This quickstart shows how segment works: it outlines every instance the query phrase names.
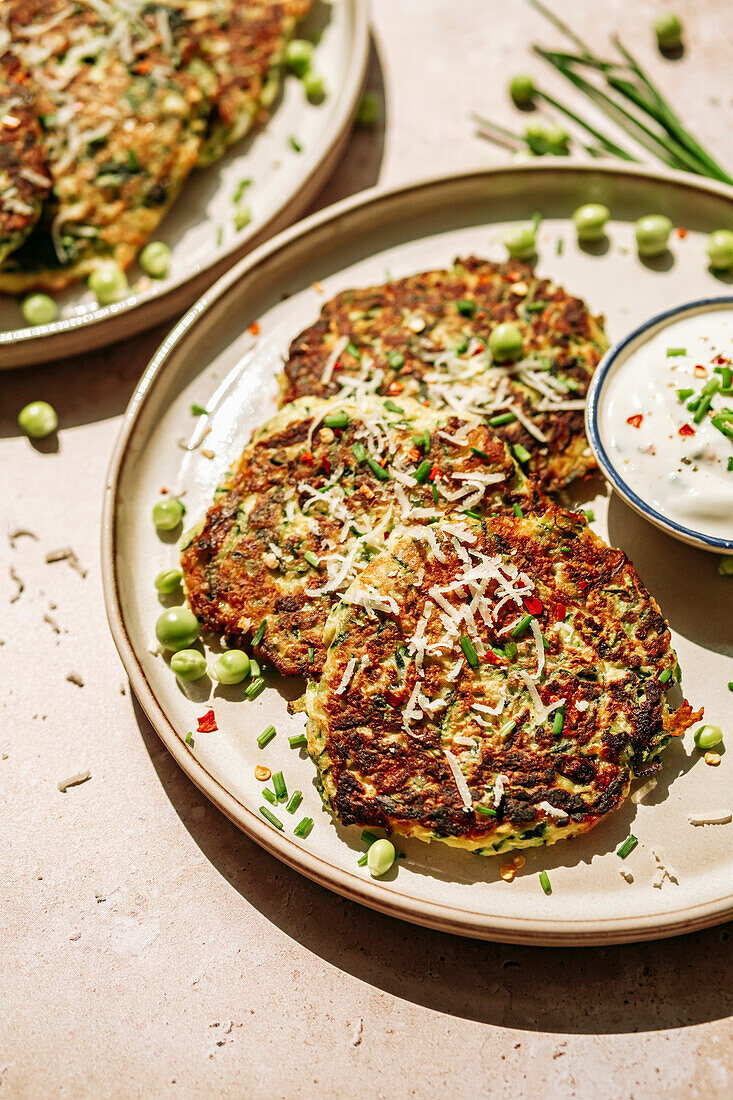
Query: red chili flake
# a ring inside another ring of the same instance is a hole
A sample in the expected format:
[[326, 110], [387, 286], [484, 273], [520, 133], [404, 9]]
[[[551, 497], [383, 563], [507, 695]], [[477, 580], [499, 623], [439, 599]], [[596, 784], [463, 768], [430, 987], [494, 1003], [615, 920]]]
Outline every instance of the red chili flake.
[[682, 436], [695, 436], [695, 431], [689, 423], [685, 423], [679, 428], [678, 433]]
[[252, 322], [248, 327], [248, 331], [250, 335], [255, 336], [259, 335], [260, 331], [260, 325], [256, 322]]
[[400, 696], [396, 693], [388, 689], [384, 690], [384, 697], [386, 701], [390, 706], [395, 707], [399, 706], [401, 702]]
[[323, 469], [326, 474], [329, 474], [331, 470], [331, 465], [330, 460], [326, 457], [324, 457], [321, 462], [321, 469]]
[[[478, 355], [484, 351], [484, 345], [479, 342], [477, 346], [472, 355]], [[477, 319], [481, 319], [481, 314], [476, 315]]]
[[566, 618], [567, 612], [566, 606], [562, 603], [558, 602], [555, 607], [555, 618], [557, 622], [562, 621]]
[[726, 365], [731, 361], [726, 357], [721, 354], [714, 358], [712, 362], [718, 365]]
[[337, 439], [341, 439], [343, 435], [343, 429], [337, 428], [333, 428], [334, 434]]
[[640, 428], [643, 418], [643, 414], [636, 414], [627, 418], [627, 423], [636, 429]]
[[683, 227], [677, 227], [676, 231], [677, 235], [680, 239], [684, 239], [688, 234], [688, 230]]
[[160, 495], [167, 495], [169, 491], [167, 487], [161, 487], [159, 491]]
[[707, 377], [708, 372], [705, 366], [700, 364], [696, 364], [694, 368], [694, 374], [698, 377]]
[[582, 580], [577, 583], [578, 588], [581, 592], [585, 592], [589, 586], [589, 582], [585, 581], [586, 580]]
[[469, 599], [471, 595], [471, 591], [467, 583], [461, 586], [462, 593]]
[[534, 597], [530, 597], [524, 601], [524, 605], [528, 613], [534, 616], [537, 616], [543, 612], [544, 606], [538, 598]]
[[491, 649], [487, 649], [483, 655], [481, 660], [485, 660], [488, 664], [495, 665], [502, 663], [498, 655], [494, 653]]
[[416, 448], [412, 448], [407, 456], [412, 462], [417, 463], [420, 459], [421, 452]]
[[334, 364], [334, 368], [333, 366], [334, 371], [339, 371], [343, 369], [343, 366], [340, 360], [337, 360]]
[[198, 719], [197, 732], [210, 732], [217, 731], [218, 727], [215, 718], [214, 710], [210, 709]]
[[400, 382], [396, 381], [391, 383], [389, 387], [389, 391], [390, 395], [396, 395], [402, 392], [405, 386]]
[[437, 478], [441, 477], [441, 473], [437, 465], [432, 465], [429, 475], [429, 480], [433, 481]]
[[313, 465], [314, 461], [313, 453], [309, 449], [301, 455], [300, 461], [308, 465]]

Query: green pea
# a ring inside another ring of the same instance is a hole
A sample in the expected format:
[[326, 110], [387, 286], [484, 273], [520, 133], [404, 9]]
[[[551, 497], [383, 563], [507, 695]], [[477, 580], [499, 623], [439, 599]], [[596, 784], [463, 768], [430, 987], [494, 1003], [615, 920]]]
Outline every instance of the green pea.
[[715, 270], [728, 270], [733, 268], [733, 231], [722, 228], [711, 233], [708, 239], [707, 252], [711, 268]]
[[660, 49], [665, 50], [675, 49], [681, 45], [683, 27], [681, 21], [677, 15], [668, 12], [658, 16], [654, 23], [654, 29]]
[[252, 219], [252, 215], [251, 208], [246, 205], [239, 205], [235, 211], [234, 220], [234, 226], [236, 231], [240, 231], [248, 225], [249, 225]]
[[180, 588], [182, 581], [182, 574], [181, 570], [172, 568], [162, 570], [155, 578], [154, 585], [159, 593], [167, 595], [175, 592]]
[[18, 423], [20, 427], [30, 438], [37, 439], [43, 438], [55, 432], [58, 426], [58, 418], [55, 410], [50, 404], [44, 401], [35, 401], [26, 405], [18, 415]]
[[202, 653], [193, 649], [183, 649], [173, 654], [170, 660], [170, 666], [173, 672], [181, 679], [185, 681], [194, 681], [200, 679], [206, 672], [206, 660]]
[[326, 98], [326, 90], [324, 81], [322, 76], [314, 72], [308, 72], [303, 80], [303, 85], [307, 100], [314, 105], [320, 105]]
[[545, 137], [548, 147], [548, 151], [556, 155], [567, 155], [569, 151], [570, 136], [567, 130], [559, 124], [553, 124], [546, 129], [545, 133]]
[[51, 323], [57, 319], [59, 314], [56, 302], [46, 294], [36, 293], [25, 298], [20, 306], [24, 319], [29, 325], [38, 326]]
[[367, 91], [362, 95], [358, 106], [355, 120], [357, 125], [364, 128], [371, 128], [378, 124], [381, 113], [382, 101], [380, 96], [375, 91]]
[[241, 682], [250, 675], [250, 660], [247, 654], [239, 650], [228, 650], [220, 655], [214, 663], [212, 671], [215, 678], [224, 685], [233, 685]]
[[184, 607], [174, 607], [166, 610], [160, 615], [156, 622], [155, 629], [156, 636], [160, 644], [168, 650], [177, 651], [188, 648], [198, 637], [200, 633], [200, 627], [197, 619], [189, 609]]
[[610, 211], [605, 205], [598, 203], [590, 203], [581, 206], [574, 211], [573, 218], [579, 240], [585, 242], [591, 242], [600, 240], [604, 237], [606, 224], [610, 216]]
[[720, 744], [723, 740], [723, 735], [720, 727], [713, 725], [703, 725], [694, 733], [694, 740], [696, 747], [702, 751], [706, 751], [711, 749]]
[[536, 251], [536, 236], [532, 228], [528, 226], [517, 226], [507, 230], [503, 237], [503, 242], [508, 252], [510, 257], [521, 260], [530, 258]]
[[91, 273], [88, 280], [88, 287], [95, 295], [99, 304], [103, 306], [111, 304], [121, 299], [129, 289], [125, 272], [115, 263], [110, 261], [102, 264]]
[[726, 555], [720, 558], [718, 564], [718, 573], [722, 576], [733, 576], [733, 556]]
[[494, 359], [500, 362], [518, 359], [523, 354], [523, 335], [517, 326], [510, 322], [498, 324], [491, 332], [488, 342], [489, 349]]
[[549, 146], [547, 136], [547, 128], [543, 123], [534, 121], [529, 123], [525, 129], [525, 140], [530, 150], [537, 155], [545, 155], [549, 150]]
[[152, 512], [152, 516], [155, 527], [159, 530], [164, 531], [170, 531], [175, 529], [180, 523], [185, 512], [185, 508], [178, 499], [172, 498], [158, 501], [154, 506]]
[[288, 71], [299, 78], [303, 78], [309, 70], [311, 64], [313, 52], [313, 44], [307, 40], [293, 39], [288, 44], [285, 51], [285, 64]]
[[139, 261], [142, 268], [152, 278], [161, 279], [166, 277], [169, 272], [171, 256], [171, 250], [164, 242], [154, 241], [146, 245], [139, 257]]
[[518, 74], [511, 78], [509, 85], [509, 93], [512, 100], [515, 105], [520, 108], [526, 108], [532, 106], [536, 91], [534, 83], [531, 77], [525, 74]]
[[372, 877], [382, 877], [392, 866], [396, 857], [395, 848], [389, 840], [381, 839], [372, 843], [368, 849], [367, 860], [367, 865]]
[[643, 257], [651, 257], [658, 256], [666, 251], [670, 234], [673, 227], [670, 219], [663, 215], [647, 215], [637, 221], [635, 227], [635, 234], [639, 255]]

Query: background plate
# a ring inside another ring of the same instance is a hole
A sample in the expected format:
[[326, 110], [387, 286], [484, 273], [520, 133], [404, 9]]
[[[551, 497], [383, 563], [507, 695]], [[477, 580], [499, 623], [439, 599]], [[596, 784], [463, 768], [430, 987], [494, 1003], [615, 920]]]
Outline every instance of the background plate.
[[[114, 305], [100, 309], [83, 283], [57, 296], [63, 316], [51, 325], [24, 328], [17, 298], [0, 293], [0, 369], [70, 356], [132, 335], [179, 314], [238, 259], [301, 215], [320, 191], [336, 165], [347, 140], [365, 76], [369, 44], [366, 0], [317, 0], [309, 16], [299, 24], [296, 36], [319, 30], [323, 34], [314, 54], [314, 64], [323, 75], [329, 95], [321, 106], [308, 105], [301, 82], [289, 75], [285, 80], [281, 96], [268, 123], [240, 142], [211, 167], [191, 172], [175, 204], [152, 237], [168, 244], [172, 251], [171, 276]], [[243, 201], [251, 208], [252, 220], [244, 230], [235, 231], [232, 196], [239, 181], [253, 179]], [[137, 264], [128, 271], [131, 286], [143, 273]], [[289, 145], [291, 135], [303, 146], [300, 154]]]
[[[200, 789], [240, 827], [280, 859], [333, 890], [392, 915], [461, 934], [523, 943], [564, 944], [611, 943], [677, 934], [733, 916], [733, 826], [692, 827], [688, 812], [731, 806], [729, 761], [707, 768], [689, 736], [669, 747], [658, 785], [642, 804], [629, 804], [585, 837], [526, 852], [527, 865], [510, 886], [498, 877], [500, 861], [413, 841], [399, 841], [406, 855], [386, 878], [375, 882], [357, 864], [361, 830], [337, 826], [320, 805], [310, 760], [288, 747], [287, 736], [303, 730], [303, 716], [288, 716], [285, 702], [301, 693], [302, 683], [270, 677], [268, 690], [253, 702], [242, 701], [241, 689], [194, 685], [182, 690], [162, 659], [148, 651], [160, 606], [151, 580], [160, 569], [177, 561], [177, 541], [161, 541], [149, 516], [161, 487], [183, 493], [192, 523], [204, 512], [216, 485], [257, 424], [275, 411], [277, 372], [292, 336], [315, 318], [324, 300], [342, 289], [449, 263], [459, 253], [501, 259], [504, 225], [541, 210], [538, 268], [605, 314], [612, 341], [662, 307], [723, 289], [705, 265], [705, 234], [729, 221], [733, 206], [729, 189], [670, 173], [563, 163], [518, 166], [437, 179], [387, 193], [372, 192], [347, 200], [289, 230], [238, 265], [190, 310], [158, 351], [132, 399], [110, 472], [104, 514], [103, 561], [106, 604], [115, 640], [140, 703], [169, 750]], [[593, 528], [629, 553], [672, 626], [689, 698], [722, 726], [729, 715], [733, 618], [719, 613], [732, 594], [731, 582], [717, 576], [716, 557], [679, 544], [638, 517], [598, 479], [583, 492], [597, 513]], [[301, 809], [280, 834], [258, 815], [261, 788], [252, 775], [256, 762], [283, 770], [289, 788], [305, 792]], [[632, 221], [650, 211], [664, 213], [689, 232], [673, 239], [671, 255], [649, 264], [637, 259]], [[613, 212], [605, 254], [578, 247], [569, 217], [576, 206], [588, 200], [605, 202]], [[207, 707], [214, 706], [220, 731], [182, 742]], [[614, 851], [632, 829], [641, 843], [623, 865]], [[293, 824], [306, 813], [316, 825], [304, 843], [292, 836]], [[651, 887], [658, 859], [673, 871], [679, 881]], [[257, 750], [255, 736], [272, 721], [279, 733], [265, 750]], [[549, 870], [554, 894], [543, 895], [536, 876]], [[193, 401], [212, 411], [207, 423], [191, 417]], [[633, 885], [621, 878], [621, 868], [634, 874]], [[191, 450], [209, 426], [204, 447]], [[259, 337], [246, 331], [257, 320]]]

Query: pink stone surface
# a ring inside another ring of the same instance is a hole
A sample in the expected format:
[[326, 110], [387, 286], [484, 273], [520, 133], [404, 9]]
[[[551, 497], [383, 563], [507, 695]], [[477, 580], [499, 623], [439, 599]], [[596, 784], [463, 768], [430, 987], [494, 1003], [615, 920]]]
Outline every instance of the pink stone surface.
[[[551, 950], [479, 943], [419, 929], [357, 907], [312, 884], [266, 855], [209, 805], [170, 759], [132, 697], [107, 629], [100, 583], [99, 522], [105, 472], [126, 403], [163, 329], [81, 359], [0, 375], [0, 883], [0, 1097], [385, 1097], [725, 1097], [733, 1094], [731, 930], [722, 928], [671, 941], [609, 949]], [[468, 114], [474, 108], [508, 123], [517, 119], [504, 97], [505, 80], [518, 68], [538, 72], [526, 42], [557, 39], [521, 0], [373, 0], [375, 50], [369, 83], [386, 95], [386, 129], [357, 133], [319, 206], [366, 186], [499, 161], [503, 154], [475, 138]], [[649, 25], [662, 5], [645, 0], [562, 1], [562, 15], [599, 47], [611, 30], [619, 30], [674, 98], [699, 137], [731, 163], [729, 67], [733, 59], [733, 13], [723, 0], [674, 5], [689, 27], [687, 56], [673, 64], [656, 55]], [[23, 403], [48, 399], [59, 411], [58, 451], [35, 447], [19, 433], [14, 420]], [[73, 547], [85, 576], [65, 561], [46, 563], [48, 553]], [[90, 780], [61, 793], [57, 783], [88, 769]]]

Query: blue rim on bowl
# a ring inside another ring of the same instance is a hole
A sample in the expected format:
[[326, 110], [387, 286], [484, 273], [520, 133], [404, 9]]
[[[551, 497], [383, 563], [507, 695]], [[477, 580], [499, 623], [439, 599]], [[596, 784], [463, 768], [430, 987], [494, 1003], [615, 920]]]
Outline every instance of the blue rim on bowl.
[[605, 353], [592, 378], [588, 393], [585, 417], [587, 438], [601, 470], [616, 491], [634, 510], [659, 528], [680, 540], [696, 547], [733, 555], [733, 540], [712, 536], [677, 523], [652, 507], [632, 489], [620, 475], [602, 442], [599, 424], [599, 410], [603, 386], [609, 377], [614, 366], [633, 344], [637, 344], [654, 329], [661, 329], [669, 322], [692, 314], [711, 311], [721, 308], [733, 308], [733, 295], [700, 299], [674, 307], [653, 316], [634, 329]]

